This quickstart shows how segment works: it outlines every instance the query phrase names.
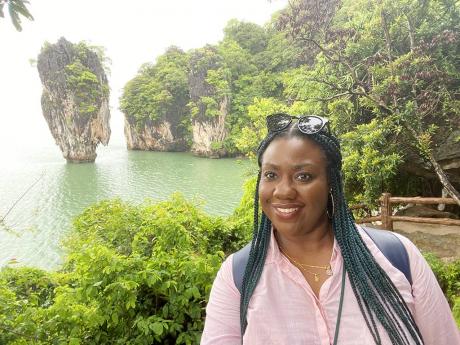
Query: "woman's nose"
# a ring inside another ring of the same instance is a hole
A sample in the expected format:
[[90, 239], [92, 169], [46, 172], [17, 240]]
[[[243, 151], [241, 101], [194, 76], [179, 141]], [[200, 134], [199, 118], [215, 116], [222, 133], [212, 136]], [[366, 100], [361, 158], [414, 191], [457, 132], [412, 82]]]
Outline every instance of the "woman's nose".
[[291, 199], [295, 198], [297, 192], [296, 191], [291, 180], [287, 178], [283, 178], [279, 180], [279, 181], [276, 185], [274, 190], [273, 195], [275, 198], [283, 200], [284, 199]]

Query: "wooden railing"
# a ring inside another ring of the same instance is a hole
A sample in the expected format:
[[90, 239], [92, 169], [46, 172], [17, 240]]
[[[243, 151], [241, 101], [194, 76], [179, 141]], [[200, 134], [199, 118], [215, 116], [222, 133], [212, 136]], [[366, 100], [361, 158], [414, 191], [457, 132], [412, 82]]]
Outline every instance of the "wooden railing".
[[[393, 230], [393, 221], [402, 221], [420, 223], [447, 225], [456, 225], [460, 226], [460, 220], [448, 218], [433, 218], [419, 217], [397, 216], [392, 215], [392, 204], [406, 204], [410, 203], [417, 204], [456, 204], [455, 200], [451, 198], [437, 198], [429, 197], [431, 198], [413, 197], [392, 197], [390, 193], [383, 193], [379, 199], [380, 203], [380, 215], [358, 219], [356, 223], [368, 223], [376, 221], [382, 221], [382, 229]], [[359, 209], [364, 208], [364, 205], [356, 205], [351, 207], [351, 209]]]

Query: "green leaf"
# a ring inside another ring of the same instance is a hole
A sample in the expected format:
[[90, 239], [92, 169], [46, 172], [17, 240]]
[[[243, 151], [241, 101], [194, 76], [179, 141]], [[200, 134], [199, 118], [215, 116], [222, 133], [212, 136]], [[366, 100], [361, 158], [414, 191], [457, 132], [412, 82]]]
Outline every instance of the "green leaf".
[[13, 0], [15, 1], [10, 0], [12, 6], [14, 6], [14, 10], [25, 17], [26, 18], [30, 20], [34, 20], [33, 16], [30, 14], [29, 10], [25, 7], [25, 3], [29, 3], [28, 1], [22, 0]]
[[103, 281], [101, 281], [103, 280], [99, 281], [93, 284], [94, 287], [100, 286], [101, 285]]
[[163, 327], [162, 323], [158, 322], [155, 322], [149, 325], [150, 329], [157, 335], [161, 335], [163, 332]]
[[69, 341], [69, 345], [80, 345], [80, 340], [76, 338], [71, 338]]
[[116, 325], [120, 322], [119, 321], [118, 314], [115, 312], [113, 312], [112, 316], [111, 316], [113, 324]]
[[21, 22], [18, 14], [15, 9], [15, 6], [11, 3], [10, 2], [8, 8], [11, 20], [17, 31], [22, 31]]

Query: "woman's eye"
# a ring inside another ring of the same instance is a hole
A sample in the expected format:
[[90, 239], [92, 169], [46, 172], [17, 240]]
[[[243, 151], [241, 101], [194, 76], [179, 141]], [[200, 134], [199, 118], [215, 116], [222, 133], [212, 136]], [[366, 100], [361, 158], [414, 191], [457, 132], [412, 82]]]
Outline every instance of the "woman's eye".
[[277, 175], [273, 172], [269, 171], [265, 172], [264, 173], [264, 178], [267, 179], [274, 179], [276, 176]]
[[297, 180], [302, 181], [308, 181], [312, 178], [311, 174], [307, 173], [299, 173], [296, 177]]

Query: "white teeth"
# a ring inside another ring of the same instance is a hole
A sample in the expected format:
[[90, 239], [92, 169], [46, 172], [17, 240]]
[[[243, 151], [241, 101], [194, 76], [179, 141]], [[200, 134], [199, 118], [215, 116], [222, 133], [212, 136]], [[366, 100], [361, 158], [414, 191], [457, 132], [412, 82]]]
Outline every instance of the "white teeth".
[[285, 214], [296, 212], [294, 211], [298, 210], [298, 208], [277, 208], [278, 211], [282, 213], [287, 213]]

